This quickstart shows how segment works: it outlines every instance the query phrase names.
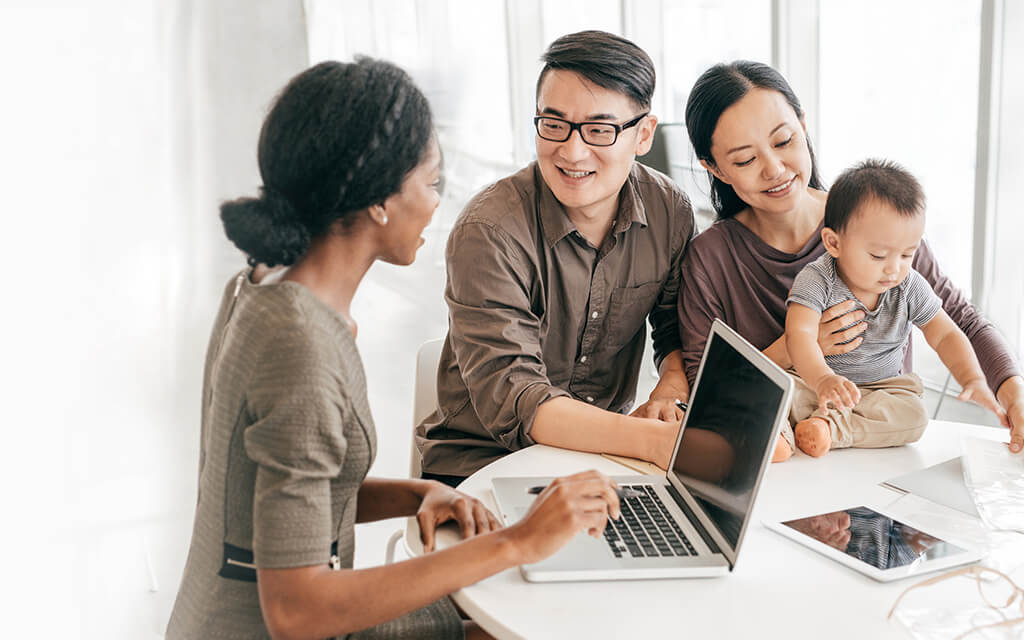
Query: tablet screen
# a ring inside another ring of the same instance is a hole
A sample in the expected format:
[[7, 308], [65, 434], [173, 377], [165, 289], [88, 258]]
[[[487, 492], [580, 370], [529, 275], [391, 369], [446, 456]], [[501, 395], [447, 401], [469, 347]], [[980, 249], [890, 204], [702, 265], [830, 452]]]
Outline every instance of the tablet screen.
[[933, 560], [965, 552], [961, 548], [904, 524], [864, 506], [783, 522], [787, 526], [867, 564], [882, 570], [905, 566], [918, 561]]

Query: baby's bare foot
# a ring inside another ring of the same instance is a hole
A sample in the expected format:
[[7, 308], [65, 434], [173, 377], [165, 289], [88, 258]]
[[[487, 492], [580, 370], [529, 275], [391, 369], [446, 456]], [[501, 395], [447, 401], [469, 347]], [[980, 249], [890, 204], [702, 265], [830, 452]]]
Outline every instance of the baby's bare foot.
[[832, 442], [828, 422], [822, 418], [812, 417], [797, 423], [794, 429], [797, 447], [804, 452], [813, 457], [821, 457], [830, 450]]
[[787, 460], [792, 456], [793, 452], [792, 448], [784, 438], [781, 435], [778, 439], [776, 447], [772, 458], [772, 462], [781, 462]]

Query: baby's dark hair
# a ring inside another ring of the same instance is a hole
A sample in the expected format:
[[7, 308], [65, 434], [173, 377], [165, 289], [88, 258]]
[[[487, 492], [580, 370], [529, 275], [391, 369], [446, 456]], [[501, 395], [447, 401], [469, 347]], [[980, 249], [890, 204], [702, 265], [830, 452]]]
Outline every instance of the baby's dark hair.
[[258, 146], [258, 164], [263, 183], [258, 198], [245, 197], [223, 203], [220, 209], [226, 236], [248, 256], [249, 264], [291, 265], [308, 251], [311, 239], [329, 232], [339, 220], [344, 225], [352, 222], [352, 214], [382, 201], [399, 191], [406, 175], [422, 161], [433, 133], [432, 117], [427, 100], [404, 71], [390, 63], [361, 56], [352, 63], [322, 62], [293, 77], [280, 93], [263, 123]]
[[536, 93], [538, 97], [544, 79], [551, 70], [565, 70], [577, 73], [596, 85], [625, 95], [631, 99], [642, 109], [649, 109], [654, 91], [656, 78], [654, 64], [646, 52], [629, 40], [617, 35], [601, 31], [591, 30], [565, 35], [552, 42], [541, 57], [544, 66], [537, 79]]
[[849, 223], [858, 208], [867, 200], [875, 199], [891, 206], [901, 215], [912, 217], [923, 214], [925, 209], [925, 197], [921, 185], [913, 175], [899, 164], [888, 160], [868, 159], [846, 170], [837, 178], [828, 194], [825, 210], [824, 226], [840, 234]]

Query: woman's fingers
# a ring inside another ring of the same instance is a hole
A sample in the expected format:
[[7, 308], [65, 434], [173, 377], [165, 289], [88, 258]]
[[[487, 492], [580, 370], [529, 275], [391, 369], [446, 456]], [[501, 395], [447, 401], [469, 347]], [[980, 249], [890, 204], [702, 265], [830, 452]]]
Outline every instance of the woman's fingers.
[[608, 503], [605, 499], [598, 497], [581, 497], [576, 503], [576, 507], [579, 513], [588, 515], [598, 513], [604, 517], [608, 516], [610, 507]]
[[417, 514], [417, 519], [419, 526], [421, 539], [425, 552], [429, 552], [433, 550], [434, 542], [434, 536], [436, 524], [432, 513], [424, 511]]
[[554, 553], [582, 530], [599, 535], [603, 531], [610, 513], [614, 518], [619, 516], [619, 504], [614, 485], [609, 478], [596, 471], [588, 471], [557, 479], [551, 482], [532, 504], [526, 516], [510, 528], [514, 535], [522, 538], [523, 563], [535, 562]]
[[487, 510], [487, 515], [488, 521], [492, 531], [499, 529], [504, 527], [503, 523], [500, 522], [494, 514]]
[[473, 514], [475, 527], [475, 531], [477, 535], [490, 532], [492, 529], [488, 515], [488, 511], [480, 501], [474, 501], [473, 508]]
[[459, 525], [463, 539], [469, 538], [477, 533], [476, 525], [469, 499], [461, 499], [455, 501], [452, 506], [453, 514]]
[[862, 334], [866, 330], [865, 313], [860, 310], [854, 311], [855, 303], [852, 299], [826, 309], [822, 314], [819, 329], [819, 342], [826, 356], [850, 352], [862, 343]]
[[832, 334], [837, 346], [846, 346], [838, 343], [845, 343], [853, 340], [859, 337], [862, 338], [862, 334], [867, 330], [867, 323], [862, 321]]
[[617, 518], [620, 508], [619, 500], [615, 490], [615, 485], [604, 475], [594, 470], [555, 480], [550, 486], [548, 490], [553, 492], [556, 497], [565, 500], [566, 504], [576, 513], [589, 512], [599, 508]]
[[588, 531], [588, 534], [596, 537], [602, 534], [608, 522], [609, 510], [609, 505], [604, 499], [598, 498], [588, 498], [584, 497], [579, 500], [576, 505], [578, 509], [576, 516], [577, 524], [580, 530], [584, 529]]
[[[855, 300], [850, 299], [837, 304], [824, 310], [821, 317], [821, 324], [827, 324], [851, 312], [856, 306]], [[861, 317], [863, 317], [863, 313], [861, 313]]]

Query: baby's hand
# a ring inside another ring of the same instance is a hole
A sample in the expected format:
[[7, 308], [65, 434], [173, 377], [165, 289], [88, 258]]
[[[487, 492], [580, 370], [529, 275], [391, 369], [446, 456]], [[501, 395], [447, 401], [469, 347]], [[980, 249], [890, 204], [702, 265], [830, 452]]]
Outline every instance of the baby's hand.
[[962, 385], [963, 390], [958, 397], [959, 400], [972, 402], [993, 412], [997, 417], [1002, 425], [1009, 428], [1009, 424], [1005, 410], [1000, 406], [995, 397], [987, 385], [985, 379], [980, 377], [968, 381]]
[[825, 376], [819, 380], [815, 388], [819, 401], [819, 409], [823, 412], [827, 411], [830, 402], [836, 409], [852, 409], [860, 399], [861, 395], [857, 386], [845, 377], [835, 374]]

